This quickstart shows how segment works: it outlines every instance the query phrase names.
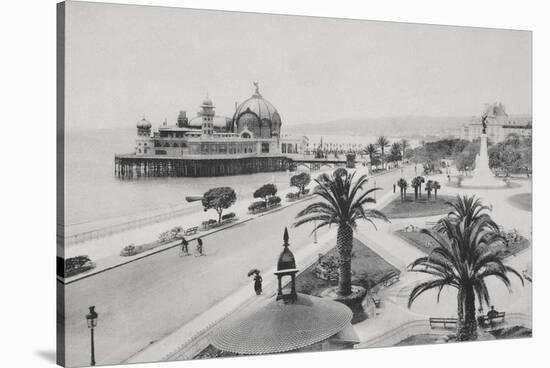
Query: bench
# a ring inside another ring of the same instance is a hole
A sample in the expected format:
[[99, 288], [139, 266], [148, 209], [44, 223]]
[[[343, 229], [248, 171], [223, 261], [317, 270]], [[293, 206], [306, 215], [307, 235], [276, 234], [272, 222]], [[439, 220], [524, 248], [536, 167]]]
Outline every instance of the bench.
[[392, 272], [384, 279], [383, 284], [386, 287], [388, 287], [394, 284], [400, 280], [400, 277], [398, 273]]
[[429, 317], [429, 322], [430, 326], [432, 329], [438, 327], [436, 326], [441, 326], [445, 329], [450, 328], [456, 328], [458, 322], [457, 318], [435, 318], [431, 317], [430, 319]]
[[187, 228], [184, 232], [184, 235], [187, 236], [193, 235], [197, 233], [198, 229], [198, 226], [194, 226], [196, 227]]
[[499, 312], [498, 314], [491, 318], [487, 317], [489, 316], [484, 316], [483, 320], [484, 326], [488, 326], [492, 327], [497, 324], [501, 324], [505, 322], [505, 312]]

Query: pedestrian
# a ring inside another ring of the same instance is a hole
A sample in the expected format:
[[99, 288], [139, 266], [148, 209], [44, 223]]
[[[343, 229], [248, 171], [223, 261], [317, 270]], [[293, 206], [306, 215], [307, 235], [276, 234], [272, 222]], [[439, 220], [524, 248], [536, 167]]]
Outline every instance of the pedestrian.
[[396, 184], [393, 184], [393, 192], [396, 193]]
[[203, 243], [201, 238], [199, 237], [197, 240], [197, 246], [196, 248], [199, 255], [200, 256], [204, 255], [203, 252]]
[[190, 255], [188, 249], [188, 244], [189, 244], [187, 240], [182, 235], [182, 242], [181, 247], [182, 245], [181, 252], [186, 256]]
[[254, 279], [254, 289], [257, 295], [260, 295], [262, 292], [262, 278], [259, 271], [258, 270], [255, 274]]
[[478, 326], [483, 327], [485, 327], [485, 323], [486, 319], [484, 313], [483, 314], [483, 309], [481, 306], [478, 310], [478, 315], [477, 320]]

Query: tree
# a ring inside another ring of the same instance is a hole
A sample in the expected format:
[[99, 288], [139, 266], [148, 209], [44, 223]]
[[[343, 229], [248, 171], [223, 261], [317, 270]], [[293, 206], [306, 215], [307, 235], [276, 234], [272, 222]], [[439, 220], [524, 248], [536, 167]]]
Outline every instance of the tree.
[[431, 195], [432, 190], [433, 192], [433, 184], [432, 180], [428, 180], [425, 186], [425, 190], [427, 191], [428, 195], [428, 200], [429, 202]]
[[254, 192], [253, 195], [254, 198], [262, 198], [264, 201], [266, 209], [268, 205], [268, 199], [272, 196], [276, 195], [277, 191], [277, 187], [273, 184], [265, 184]]
[[309, 174], [304, 172], [299, 174], [298, 174], [291, 177], [290, 181], [290, 185], [294, 187], [297, 187], [299, 191], [298, 194], [300, 195], [304, 194], [305, 187], [311, 182], [311, 178]]
[[384, 164], [385, 152], [385, 148], [389, 146], [390, 144], [389, 140], [384, 136], [379, 136], [376, 142], [376, 144], [380, 147], [381, 153], [381, 157], [383, 165]]
[[346, 176], [348, 175], [348, 171], [344, 168], [340, 167], [342, 168], [338, 168], [332, 173], [333, 177], [340, 176]]
[[407, 181], [404, 178], [400, 178], [397, 183], [397, 184], [400, 188], [401, 194], [401, 201], [404, 201], [406, 198], [406, 192], [408, 185]]
[[434, 191], [434, 196], [436, 201], [437, 199], [437, 193], [438, 191], [441, 187], [440, 183], [437, 181], [433, 181], [432, 183], [432, 187]]
[[319, 186], [314, 190], [314, 195], [321, 197], [321, 201], [309, 205], [297, 214], [295, 222], [293, 226], [297, 227], [307, 223], [314, 222], [314, 231], [326, 226], [337, 225], [337, 248], [339, 256], [339, 276], [338, 295], [347, 296], [352, 293], [351, 276], [351, 257], [353, 245], [353, 233], [359, 220], [364, 220], [375, 226], [373, 219], [388, 221], [385, 215], [377, 210], [364, 208], [367, 203], [372, 203], [376, 201], [369, 195], [380, 188], [363, 189], [368, 180], [366, 175], [361, 176], [354, 184], [353, 180], [356, 172], [344, 176], [334, 176], [327, 182], [316, 180]]
[[478, 215], [470, 218], [466, 217], [461, 219], [450, 216], [439, 220], [437, 231], [425, 229], [421, 231], [435, 241], [436, 246], [428, 256], [417, 259], [409, 267], [410, 271], [428, 274], [434, 277], [419, 284], [410, 292], [408, 303], [409, 308], [418, 296], [430, 289], [438, 289], [438, 299], [443, 288], [450, 287], [457, 289], [457, 341], [475, 340], [477, 336], [477, 328], [475, 303], [477, 298], [481, 306], [483, 302], [489, 307], [491, 298], [484, 279], [490, 276], [494, 276], [502, 282], [511, 290], [511, 282], [507, 274], [511, 273], [517, 276], [523, 284], [523, 280], [519, 273], [511, 267], [503, 264], [501, 254], [494, 251], [495, 245], [502, 244], [506, 241], [499, 233], [494, 231], [494, 223], [487, 214], [480, 214], [475, 211]]
[[379, 154], [378, 148], [373, 144], [368, 144], [365, 149], [365, 154], [367, 154], [368, 155], [370, 160], [371, 166], [377, 166], [379, 162], [378, 156]]
[[426, 180], [421, 176], [417, 176], [412, 180], [411, 185], [415, 191], [415, 200], [417, 200], [421, 191], [421, 187], [422, 183]]
[[401, 145], [398, 143], [396, 142], [391, 145], [391, 147], [389, 156], [389, 160], [392, 162], [397, 162], [401, 160], [402, 160], [402, 154]]
[[217, 187], [210, 190], [203, 194], [202, 203], [205, 212], [210, 209], [214, 209], [218, 214], [218, 223], [221, 223], [223, 210], [228, 208], [233, 205], [236, 201], [236, 193], [232, 188], [228, 187]]

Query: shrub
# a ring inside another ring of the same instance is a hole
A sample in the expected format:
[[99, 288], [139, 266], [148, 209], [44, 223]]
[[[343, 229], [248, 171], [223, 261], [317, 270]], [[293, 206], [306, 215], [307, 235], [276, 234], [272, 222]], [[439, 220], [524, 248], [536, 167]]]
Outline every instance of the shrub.
[[268, 198], [268, 204], [269, 206], [273, 206], [279, 204], [281, 202], [281, 198], [278, 196], [273, 196]]
[[174, 228], [166, 231], [160, 234], [159, 234], [158, 238], [159, 242], [163, 243], [171, 241], [175, 239], [180, 230], [184, 230], [180, 227], [176, 227]]
[[233, 212], [229, 212], [231, 213], [228, 213], [222, 216], [222, 220], [226, 220], [231, 219], [236, 217], [236, 214]]
[[307, 188], [303, 190], [303, 195], [307, 195], [310, 191], [310, 190], [311, 189]]
[[299, 198], [299, 194], [297, 193], [290, 192], [286, 194], [286, 198], [289, 200], [295, 200]]
[[134, 244], [131, 244], [124, 247], [120, 254], [122, 256], [131, 256], [136, 254], [136, 248]]
[[65, 277], [69, 277], [88, 270], [92, 269], [96, 266], [87, 255], [82, 255], [80, 256], [73, 257], [65, 259]]
[[249, 211], [254, 213], [261, 209], [264, 209], [265, 207], [265, 203], [262, 201], [256, 201], [252, 203], [248, 208]]

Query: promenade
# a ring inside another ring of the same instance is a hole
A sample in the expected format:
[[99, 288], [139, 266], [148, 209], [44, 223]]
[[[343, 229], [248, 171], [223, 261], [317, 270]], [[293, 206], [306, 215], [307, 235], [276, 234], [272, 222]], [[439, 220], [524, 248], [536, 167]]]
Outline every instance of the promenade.
[[[96, 334], [96, 355], [98, 364], [115, 364], [126, 360], [147, 348], [153, 346], [226, 298], [248, 288], [254, 296], [251, 281], [246, 275], [250, 268], [259, 268], [268, 276], [281, 250], [283, 228], [289, 226], [292, 250], [304, 260], [304, 269], [308, 259], [315, 259], [318, 252], [322, 251], [321, 238], [328, 247], [335, 234], [335, 228], [318, 232], [319, 244], [313, 244], [310, 227], [290, 228], [296, 213], [308, 205], [305, 201], [203, 237], [207, 257], [179, 257], [179, 249], [172, 248], [75, 282], [66, 286], [66, 299], [67, 365], [86, 365], [89, 358], [89, 335], [83, 315], [89, 305], [95, 305], [100, 318]], [[385, 188], [376, 194], [380, 200], [385, 196], [392, 196], [393, 184], [401, 175], [400, 170], [376, 178], [376, 185]], [[407, 177], [413, 176], [413, 168], [409, 167], [404, 169]]]

